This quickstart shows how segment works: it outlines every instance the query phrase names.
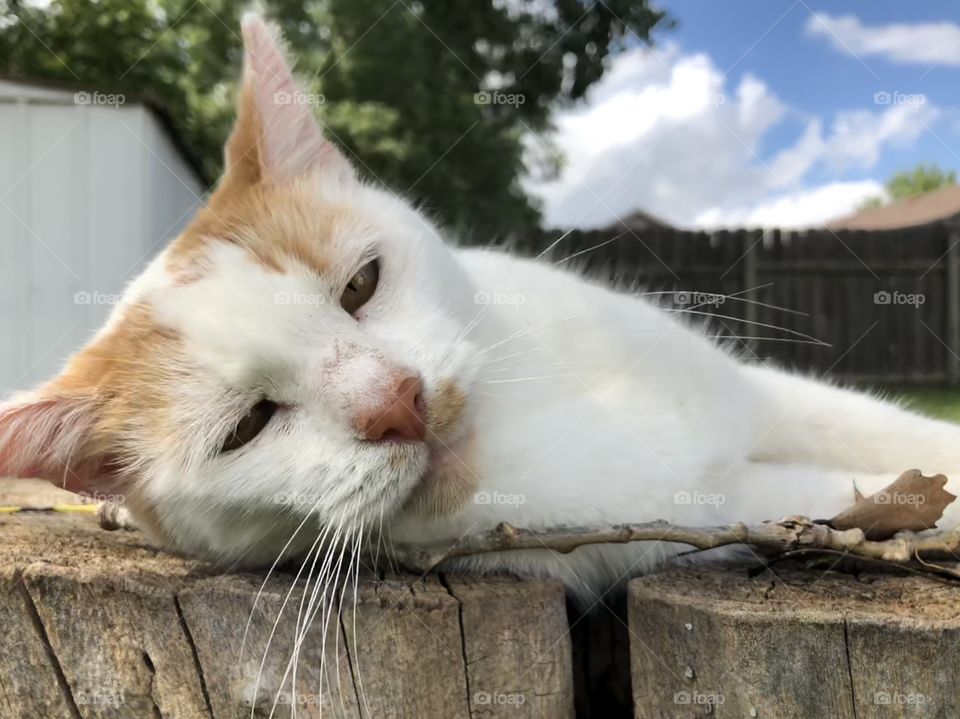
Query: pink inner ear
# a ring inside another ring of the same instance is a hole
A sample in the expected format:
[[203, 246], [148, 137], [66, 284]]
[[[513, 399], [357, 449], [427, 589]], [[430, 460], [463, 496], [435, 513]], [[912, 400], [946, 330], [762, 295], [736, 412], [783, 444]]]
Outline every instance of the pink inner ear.
[[247, 81], [252, 83], [261, 129], [261, 159], [264, 176], [271, 181], [285, 181], [322, 166], [333, 166], [339, 169], [350, 167], [339, 153], [323, 136], [310, 108], [309, 97], [299, 90], [279, 43], [277, 31], [256, 15], [245, 18], [242, 26], [245, 49], [245, 62], [249, 76]]
[[85, 404], [72, 399], [60, 398], [37, 398], [0, 407], [0, 477], [31, 478], [45, 479], [68, 490], [78, 492], [88, 489], [99, 473], [100, 462], [86, 453], [85, 448], [90, 422], [90, 415]]

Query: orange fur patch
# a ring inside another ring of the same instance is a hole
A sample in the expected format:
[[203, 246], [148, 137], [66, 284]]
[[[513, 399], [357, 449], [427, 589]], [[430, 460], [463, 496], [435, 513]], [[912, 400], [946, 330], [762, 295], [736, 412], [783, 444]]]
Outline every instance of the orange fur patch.
[[83, 450], [86, 457], [96, 456], [124, 465], [124, 452], [136, 451], [129, 443], [135, 436], [142, 442], [169, 442], [175, 435], [176, 425], [169, 413], [168, 389], [186, 369], [180, 338], [176, 333], [156, 323], [149, 307], [142, 305], [130, 306], [113, 328], [73, 356], [64, 372], [43, 388], [40, 394], [84, 401], [89, 405], [93, 417]]
[[261, 128], [253, 84], [249, 78], [244, 82], [238, 104], [238, 118], [226, 147], [226, 170], [208, 204], [168, 250], [168, 268], [180, 283], [194, 281], [205, 274], [204, 256], [207, 245], [213, 239], [233, 242], [249, 250], [260, 263], [273, 271], [281, 271], [292, 261], [321, 274], [330, 265], [329, 248], [336, 231], [359, 224], [348, 206], [323, 204], [313, 195], [309, 181], [300, 180], [277, 185], [264, 179]]
[[477, 470], [473, 463], [474, 445], [472, 438], [451, 441], [451, 434], [460, 426], [467, 407], [467, 398], [461, 389], [453, 381], [445, 381], [439, 385], [435, 396], [430, 400], [427, 410], [428, 435], [440, 440], [442, 456], [427, 473], [406, 503], [407, 509], [431, 517], [443, 516], [460, 510], [472, 498], [477, 486]]
[[430, 401], [427, 412], [428, 426], [429, 431], [442, 438], [448, 437], [451, 430], [457, 428], [461, 422], [467, 406], [467, 398], [454, 381], [445, 381], [438, 385], [436, 396]]
[[362, 226], [350, 207], [342, 205], [321, 203], [314, 195], [309, 182], [300, 181], [281, 186], [256, 184], [233, 196], [229, 202], [213, 204], [202, 210], [186, 230], [170, 247], [167, 253], [167, 268], [177, 282], [184, 283], [201, 278], [207, 270], [206, 251], [210, 242], [218, 240], [231, 242], [246, 249], [268, 270], [280, 272], [294, 263], [320, 274], [324, 272], [333, 264], [332, 248], [333, 237]]

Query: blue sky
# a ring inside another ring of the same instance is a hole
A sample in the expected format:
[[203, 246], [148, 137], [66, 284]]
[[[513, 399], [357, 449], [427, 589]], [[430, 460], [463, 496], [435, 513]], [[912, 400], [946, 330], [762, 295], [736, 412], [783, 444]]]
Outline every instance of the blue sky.
[[633, 47], [616, 58], [606, 78], [593, 89], [585, 105], [559, 114], [556, 141], [569, 160], [559, 180], [530, 186], [545, 198], [548, 223], [558, 225], [598, 226], [639, 207], [683, 226], [757, 225], [810, 226], [855, 208], [864, 198], [882, 191], [882, 182], [893, 172], [925, 162], [960, 171], [960, 3], [941, 1], [826, 2], [779, 0], [661, 0], [661, 4], [679, 23], [674, 30], [656, 33], [654, 50]]

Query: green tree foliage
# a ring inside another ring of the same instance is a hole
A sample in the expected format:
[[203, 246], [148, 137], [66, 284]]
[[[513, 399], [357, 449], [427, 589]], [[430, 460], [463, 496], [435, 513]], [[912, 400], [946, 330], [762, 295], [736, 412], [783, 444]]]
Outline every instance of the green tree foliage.
[[[906, 199], [947, 186], [956, 185], [956, 171], [944, 171], [936, 165], [928, 165], [920, 164], [911, 170], [900, 171], [891, 176], [884, 185], [891, 201]], [[883, 200], [878, 197], [866, 199], [859, 209], [869, 209], [883, 205]]]
[[950, 185], [956, 185], [956, 175], [954, 171], [945, 172], [935, 165], [925, 165], [921, 164], [911, 170], [898, 172], [888, 179], [885, 186], [892, 200], [905, 199]]
[[[523, 193], [519, 180], [526, 172], [554, 172], [559, 165], [549, 140], [551, 109], [578, 100], [602, 76], [608, 56], [631, 43], [646, 42], [654, 25], [669, 23], [644, 0], [607, 0], [603, 4], [578, 0], [266, 0], [265, 12], [283, 27], [308, 91], [325, 99], [318, 109], [328, 132], [365, 173], [426, 206], [462, 234], [481, 239], [535, 228], [540, 216], [536, 203]], [[207, 176], [216, 177], [222, 165], [221, 147], [232, 121], [234, 92], [240, 60], [239, 15], [244, 4], [221, 0], [54, 0], [46, 7], [9, 0], [0, 0], [0, 75], [49, 80], [148, 99], [165, 108], [201, 159]], [[532, 132], [546, 141], [525, 146], [522, 138]]]

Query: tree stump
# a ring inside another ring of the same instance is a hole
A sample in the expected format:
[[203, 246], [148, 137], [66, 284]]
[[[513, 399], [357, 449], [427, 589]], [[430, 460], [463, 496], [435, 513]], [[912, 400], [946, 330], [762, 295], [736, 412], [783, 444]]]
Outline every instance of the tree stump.
[[[102, 530], [92, 518], [42, 512], [26, 512], [0, 517], [0, 586], [0, 717], [112, 717], [229, 718], [281, 716], [316, 717], [440, 717], [573, 717], [571, 651], [563, 587], [551, 582], [449, 576], [369, 578], [358, 583], [355, 607], [350, 588], [340, 620], [330, 622], [324, 637], [322, 617], [317, 616], [300, 647], [295, 691], [286, 670], [293, 651], [303, 587], [289, 576], [272, 577], [261, 590], [263, 576], [221, 572], [200, 561], [175, 557], [148, 545], [138, 532]], [[320, 694], [322, 660], [325, 689]]]
[[743, 567], [698, 567], [667, 571], [634, 580], [629, 587], [628, 610], [631, 639], [631, 670], [636, 717], [755, 717], [777, 719], [816, 717], [868, 719], [884, 717], [960, 717], [960, 588], [923, 577], [869, 573], [853, 574], [804, 568], [784, 563], [751, 578]]

